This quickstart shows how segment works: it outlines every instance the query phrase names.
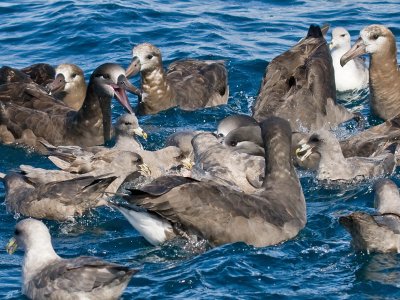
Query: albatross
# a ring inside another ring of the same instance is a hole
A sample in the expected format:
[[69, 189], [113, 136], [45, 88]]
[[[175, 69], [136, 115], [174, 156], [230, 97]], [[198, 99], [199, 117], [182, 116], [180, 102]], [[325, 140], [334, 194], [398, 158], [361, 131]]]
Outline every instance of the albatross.
[[133, 76], [140, 72], [141, 76], [141, 88], [142, 90], [139, 105], [139, 112], [145, 114], [153, 114], [177, 106], [184, 110], [194, 110], [198, 108], [215, 106], [227, 103], [229, 93], [229, 89], [227, 79], [227, 71], [222, 61], [216, 61], [208, 60], [204, 61], [191, 59], [181, 60], [176, 61], [170, 64], [166, 72], [164, 71], [162, 62], [161, 51], [153, 45], [148, 43], [144, 43], [136, 46], [132, 49], [133, 57], [132, 61], [126, 72], [127, 77]]
[[174, 237], [178, 235], [199, 237], [206, 240], [213, 246], [236, 242], [242, 242], [259, 247], [277, 244], [295, 237], [306, 224], [306, 205], [302, 189], [291, 159], [291, 131], [290, 124], [285, 120], [275, 117], [271, 117], [261, 123], [266, 163], [265, 176], [262, 186], [255, 192], [250, 194], [210, 181], [200, 182], [189, 178], [179, 177], [161, 177], [149, 184], [137, 190], [132, 190], [130, 196], [124, 197], [127, 202], [115, 205], [118, 209], [128, 220], [151, 244], [156, 245]]
[[370, 25], [361, 30], [359, 39], [355, 43], [350, 50], [343, 55], [340, 61], [342, 66], [346, 65], [349, 61], [363, 54], [370, 54], [369, 74], [370, 102], [372, 113], [382, 119], [387, 120], [400, 114], [400, 71], [397, 62], [397, 53], [395, 36], [389, 29], [382, 25]]
[[130, 268], [117, 264], [108, 262], [96, 257], [84, 256], [66, 259], [62, 258], [55, 252], [51, 242], [51, 236], [48, 229], [44, 223], [38, 220], [32, 219], [25, 219], [17, 223], [14, 233], [14, 237], [8, 243], [6, 249], [9, 254], [14, 253], [19, 245], [25, 252], [23, 263], [22, 272], [22, 293], [31, 299], [119, 299], [124, 290], [127, 286], [131, 278], [139, 270]]

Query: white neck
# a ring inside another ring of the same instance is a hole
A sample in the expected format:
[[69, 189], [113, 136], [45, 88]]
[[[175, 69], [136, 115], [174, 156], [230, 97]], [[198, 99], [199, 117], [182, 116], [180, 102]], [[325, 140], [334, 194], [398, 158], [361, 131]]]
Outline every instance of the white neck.
[[119, 135], [121, 136], [117, 136], [116, 141], [115, 148], [118, 148], [118, 150], [135, 152], [143, 149], [142, 145], [133, 137], [131, 136], [123, 136]]

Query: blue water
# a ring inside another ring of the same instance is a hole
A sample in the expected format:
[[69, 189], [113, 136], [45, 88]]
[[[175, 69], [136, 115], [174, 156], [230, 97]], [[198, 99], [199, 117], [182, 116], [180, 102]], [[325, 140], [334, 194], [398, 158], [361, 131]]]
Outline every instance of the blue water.
[[[177, 59], [187, 57], [226, 60], [229, 72], [230, 96], [228, 105], [194, 112], [184, 112], [174, 109], [152, 116], [140, 117], [142, 127], [151, 134], [145, 148], [154, 149], [162, 145], [167, 135], [177, 130], [190, 129], [214, 130], [219, 119], [231, 114], [241, 112], [249, 114], [267, 63], [284, 51], [305, 35], [311, 23], [329, 23], [333, 26], [343, 26], [349, 29], [354, 41], [360, 29], [369, 24], [380, 23], [390, 27], [396, 36], [400, 37], [400, 6], [397, 1], [211, 1], [88, 1], [24, 1], [0, 1], [0, 64], [21, 67], [40, 62], [55, 64], [70, 62], [80, 65], [87, 76], [99, 65], [105, 62], [117, 62], [126, 67], [130, 61], [132, 45], [147, 41], [161, 48], [165, 64]], [[351, 187], [330, 189], [320, 187], [311, 173], [299, 172], [307, 203], [308, 224], [295, 239], [281, 245], [257, 249], [241, 243], [227, 245], [199, 254], [174, 243], [152, 248], [119, 213], [105, 208], [93, 212], [73, 224], [49, 222], [55, 249], [61, 256], [96, 255], [104, 259], [142, 269], [131, 281], [122, 299], [176, 298], [183, 299], [266, 299], [296, 298], [313, 299], [332, 298], [337, 299], [400, 298], [400, 255], [354, 253], [350, 245], [350, 237], [338, 223], [338, 217], [355, 210], [372, 211], [373, 197], [370, 182]], [[10, 257], [2, 249], [12, 234], [17, 218], [7, 213], [3, 204], [0, 208], [0, 299], [24, 299], [20, 292], [22, 252]], [[7, 172], [24, 163], [44, 167], [52, 166], [46, 158], [17, 148], [0, 146], [0, 172]], [[368, 91], [352, 97], [356, 102], [345, 104], [368, 115]], [[113, 115], [114, 119], [123, 111], [116, 103]], [[392, 177], [399, 185], [400, 177], [397, 171]], [[4, 199], [4, 188], [0, 184], [0, 197]], [[338, 98], [345, 100], [352, 96], [343, 94]], [[351, 129], [345, 127], [342, 134], [347, 135]], [[378, 121], [368, 117], [369, 125]], [[136, 99], [130, 95], [132, 104], [136, 106]]]

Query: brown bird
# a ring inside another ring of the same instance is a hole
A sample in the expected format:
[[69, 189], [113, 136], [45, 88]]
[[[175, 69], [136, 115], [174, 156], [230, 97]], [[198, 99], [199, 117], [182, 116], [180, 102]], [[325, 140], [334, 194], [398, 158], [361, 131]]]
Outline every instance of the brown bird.
[[38, 85], [29, 83], [11, 83], [0, 86], [0, 125], [5, 125], [7, 129], [15, 138], [19, 138], [25, 129], [30, 129], [37, 138], [41, 137], [54, 145], [71, 145], [90, 146], [102, 144], [111, 138], [111, 99], [115, 96], [125, 109], [132, 112], [125, 90], [134, 90], [134, 88], [125, 77], [125, 71], [117, 64], [107, 63], [100, 66], [92, 73], [83, 105], [79, 111], [75, 111], [45, 93]]
[[184, 110], [194, 110], [198, 108], [215, 106], [227, 103], [229, 93], [229, 89], [227, 79], [227, 71], [222, 61], [203, 61], [190, 59], [176, 61], [171, 64], [165, 73], [163, 67], [161, 53], [158, 48], [148, 43], [142, 43], [133, 48], [133, 58], [132, 62], [126, 71], [127, 77], [133, 76], [139, 72], [141, 75], [141, 89], [142, 89], [139, 106], [139, 112], [145, 114], [153, 114], [166, 109], [177, 106]]
[[359, 38], [349, 51], [344, 54], [340, 61], [342, 66], [354, 58], [367, 53], [370, 54], [369, 76], [370, 98], [370, 104], [372, 113], [381, 118], [387, 120], [400, 114], [400, 71], [397, 62], [397, 56], [396, 41], [394, 35], [389, 29], [382, 25], [370, 25], [361, 30]]

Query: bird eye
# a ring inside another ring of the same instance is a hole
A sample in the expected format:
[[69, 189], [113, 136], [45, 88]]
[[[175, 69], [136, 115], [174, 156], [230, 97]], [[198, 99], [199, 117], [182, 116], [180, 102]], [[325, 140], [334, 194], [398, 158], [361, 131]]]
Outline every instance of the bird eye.
[[378, 34], [373, 34], [371, 37], [371, 39], [376, 40], [380, 37], [379, 36]]
[[77, 75], [78, 74], [74, 73], [70, 76], [73, 78], [75, 78]]
[[21, 231], [19, 229], [15, 229], [14, 234], [15, 235], [17, 236], [21, 234]]
[[310, 142], [315, 143], [321, 142], [320, 141], [320, 140], [317, 136], [314, 136], [310, 137]]
[[345, 34], [342, 34], [339, 36], [344, 37], [345, 37]]
[[125, 122], [124, 125], [128, 125], [127, 126], [132, 124], [128, 122]]
[[222, 138], [224, 135], [221, 133], [220, 132], [217, 136], [220, 138]]
[[235, 141], [231, 141], [230, 144], [233, 148], [234, 147], [237, 145], [237, 142]]
[[153, 55], [149, 54], [148, 56], [147, 54], [147, 59], [149, 59], [149, 60], [153, 58]]
[[142, 163], [143, 161], [142, 157], [139, 156], [136, 160], [137, 163]]

